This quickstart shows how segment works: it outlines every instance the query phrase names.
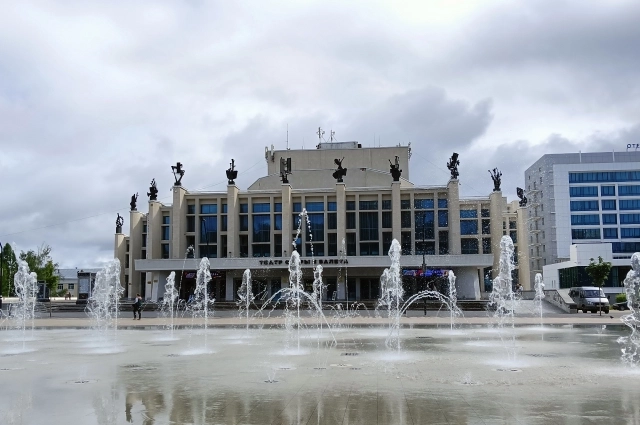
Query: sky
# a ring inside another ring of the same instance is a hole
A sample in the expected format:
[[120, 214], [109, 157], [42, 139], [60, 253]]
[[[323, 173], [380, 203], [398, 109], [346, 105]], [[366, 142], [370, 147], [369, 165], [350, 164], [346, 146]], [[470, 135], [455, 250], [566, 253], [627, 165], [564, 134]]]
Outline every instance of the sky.
[[236, 182], [241, 190], [266, 173], [265, 146], [286, 149], [287, 132], [290, 149], [315, 149], [318, 127], [335, 132], [336, 141], [359, 141], [364, 147], [412, 144], [411, 179], [416, 185], [445, 185], [450, 176], [445, 164], [453, 151], [460, 153], [460, 179], [462, 196], [487, 196], [494, 186], [487, 170], [497, 167], [502, 173], [502, 194], [514, 201], [517, 186], [524, 186], [524, 170], [545, 153], [625, 151], [628, 143], [640, 143], [640, 1], [622, 0], [599, 1], [559, 0], [283, 1], [27, 1], [5, 3], [0, 18], [0, 193], [0, 244], [10, 243], [18, 252], [51, 245], [53, 258], [61, 268], [99, 267], [112, 258], [116, 215], [124, 215], [127, 234], [130, 195], [139, 192], [138, 209], [146, 213], [146, 194], [152, 177], [157, 181], [160, 200], [171, 204], [172, 164], [184, 163], [183, 185], [189, 190], [226, 191], [225, 170], [233, 157], [240, 174]]

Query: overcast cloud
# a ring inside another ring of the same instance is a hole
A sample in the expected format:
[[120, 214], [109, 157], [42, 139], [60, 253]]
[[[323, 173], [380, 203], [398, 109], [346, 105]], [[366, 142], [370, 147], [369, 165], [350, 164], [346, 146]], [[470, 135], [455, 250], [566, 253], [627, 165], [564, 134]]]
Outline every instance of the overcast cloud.
[[640, 25], [640, 2], [628, 0], [589, 2], [575, 0], [382, 2], [278, 1], [90, 2], [77, 0], [8, 2], [0, 16], [0, 158], [2, 205], [0, 209], [0, 241], [22, 251], [48, 243], [61, 267], [97, 267], [113, 256], [115, 213], [123, 214], [127, 233], [130, 195], [138, 191], [143, 212], [150, 180], [155, 177], [163, 201], [171, 202], [171, 165], [180, 160], [187, 170], [183, 182], [188, 189], [226, 190], [224, 171], [233, 157], [241, 174], [236, 183], [243, 189], [266, 172], [264, 146], [284, 149], [288, 124], [290, 148], [315, 148], [317, 126], [334, 130], [338, 141], [357, 140], [365, 146], [412, 143], [411, 180], [418, 185], [446, 184], [449, 175], [445, 165], [452, 151], [460, 152], [462, 195], [488, 195], [493, 185], [487, 170], [496, 166], [503, 171], [503, 192], [515, 200], [515, 187], [524, 185], [524, 170], [544, 153], [625, 150], [626, 143], [640, 143]]

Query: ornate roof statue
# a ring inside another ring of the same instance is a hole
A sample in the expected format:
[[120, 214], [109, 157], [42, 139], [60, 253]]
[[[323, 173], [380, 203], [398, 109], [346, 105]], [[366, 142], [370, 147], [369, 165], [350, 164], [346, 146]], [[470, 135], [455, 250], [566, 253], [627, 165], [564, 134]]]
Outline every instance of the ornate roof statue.
[[520, 207], [525, 207], [527, 204], [528, 200], [526, 196], [524, 195], [524, 191], [522, 188], [518, 187], [517, 188], [517, 195], [519, 198], [520, 199], [519, 204]]
[[137, 203], [138, 193], [136, 193], [131, 196], [130, 207], [132, 212], [133, 211], [137, 211], [136, 205]]
[[235, 168], [235, 164], [234, 159], [232, 159], [230, 164], [230, 168], [226, 170], [226, 175], [228, 180], [228, 184], [231, 185], [235, 184], [235, 181], [234, 181], [237, 177], [238, 172]]
[[179, 162], [177, 162], [175, 166], [171, 166], [172, 171], [174, 175], [175, 181], [174, 185], [179, 186], [181, 185], [181, 180], [184, 175], [185, 171], [182, 167], [184, 166]]
[[343, 178], [347, 173], [347, 169], [342, 167], [342, 161], [344, 160], [344, 156], [342, 159], [334, 159], [334, 163], [336, 164], [338, 168], [336, 169], [332, 175], [337, 181], [337, 182], [341, 183], [343, 182]]
[[124, 223], [123, 217], [118, 213], [117, 215], [116, 224], [116, 233], [122, 233], [122, 227]]
[[147, 194], [147, 197], [148, 195], [150, 201], [156, 201], [157, 199], [158, 191], [155, 179], [152, 179], [150, 186], [149, 191]]
[[395, 164], [390, 162], [392, 161], [390, 160], [389, 159], [390, 167], [390, 172], [393, 178], [394, 183], [395, 182], [399, 181], [402, 171], [399, 167], [400, 167], [399, 162], [399, 156], [395, 156]]
[[489, 172], [493, 181], [494, 185], [494, 187], [493, 191], [501, 191], [500, 184], [501, 186], [501, 179], [502, 173], [496, 168], [492, 169], [494, 170], [489, 170]]
[[451, 175], [451, 179], [458, 179], [459, 175], [458, 168], [460, 162], [458, 159], [458, 153], [454, 152], [451, 157], [448, 163], [447, 162], [447, 167], [450, 171]]

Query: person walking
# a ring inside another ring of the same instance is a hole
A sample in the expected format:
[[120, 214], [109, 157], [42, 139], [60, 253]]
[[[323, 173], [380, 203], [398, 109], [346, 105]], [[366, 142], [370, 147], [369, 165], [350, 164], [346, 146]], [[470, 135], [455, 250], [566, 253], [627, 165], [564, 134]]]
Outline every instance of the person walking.
[[141, 308], [142, 300], [140, 294], [136, 294], [136, 296], [135, 301], [133, 305], [133, 309], [134, 321], [136, 318], [136, 312], [139, 320], [141, 319]]

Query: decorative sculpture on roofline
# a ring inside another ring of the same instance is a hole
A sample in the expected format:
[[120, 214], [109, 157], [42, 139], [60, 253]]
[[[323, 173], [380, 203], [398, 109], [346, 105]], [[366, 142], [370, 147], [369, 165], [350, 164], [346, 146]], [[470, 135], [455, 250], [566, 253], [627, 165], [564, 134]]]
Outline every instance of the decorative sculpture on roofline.
[[124, 220], [122, 216], [121, 217], [119, 213], [117, 214], [116, 225], [116, 233], [122, 233], [122, 227], [124, 223]]
[[149, 192], [147, 193], [147, 197], [148, 195], [150, 201], [156, 201], [157, 199], [158, 190], [157, 187], [155, 180], [153, 178], [150, 184]]
[[522, 188], [518, 187], [517, 188], [517, 195], [519, 198], [520, 199], [519, 204], [520, 207], [525, 207], [527, 204], [528, 200], [526, 196], [524, 195], [524, 191]]
[[234, 181], [237, 177], [238, 172], [235, 168], [235, 163], [234, 159], [232, 159], [230, 164], [230, 168], [226, 170], [226, 175], [228, 180], [228, 184], [231, 185], [235, 184], [235, 181]]
[[456, 180], [459, 176], [458, 167], [460, 163], [458, 159], [458, 153], [454, 152], [451, 157], [448, 163], [447, 162], [447, 167], [450, 171], [451, 175], [451, 179]]
[[501, 179], [502, 173], [496, 168], [492, 169], [494, 170], [488, 170], [491, 175], [494, 184], [494, 188], [493, 191], [501, 191]]
[[136, 208], [137, 203], [138, 193], [136, 193], [131, 196], [130, 207], [132, 212], [133, 211], [137, 211], [137, 206]]
[[171, 166], [172, 171], [174, 175], [175, 181], [174, 185], [176, 186], [180, 186], [182, 177], [184, 176], [185, 171], [182, 167], [184, 165], [179, 162], [177, 162], [175, 166]]
[[283, 184], [287, 184], [289, 183], [288, 179], [288, 175], [291, 174], [291, 169], [292, 167], [291, 162], [291, 158], [287, 158], [287, 159], [281, 157], [280, 160], [280, 176]]
[[334, 162], [338, 167], [331, 176], [337, 180], [338, 184], [343, 182], [343, 178], [347, 173], [347, 169], [342, 167], [342, 161], [344, 160], [344, 156], [342, 159], [334, 159]]
[[390, 160], [389, 159], [390, 167], [390, 172], [393, 178], [394, 183], [395, 182], [399, 181], [402, 171], [399, 167], [400, 167], [399, 162], [399, 156], [395, 156], [395, 164], [390, 162], [392, 161]]

